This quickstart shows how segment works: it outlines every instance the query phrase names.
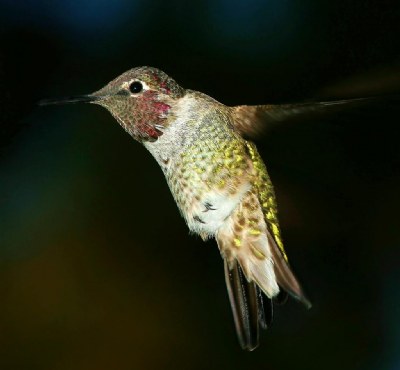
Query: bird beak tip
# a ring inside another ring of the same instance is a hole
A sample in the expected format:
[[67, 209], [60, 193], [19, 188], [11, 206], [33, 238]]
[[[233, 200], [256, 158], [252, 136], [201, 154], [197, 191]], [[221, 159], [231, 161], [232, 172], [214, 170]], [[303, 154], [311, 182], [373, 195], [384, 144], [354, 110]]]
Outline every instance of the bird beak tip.
[[94, 103], [99, 100], [100, 100], [100, 97], [93, 95], [79, 95], [81, 96], [76, 96], [61, 98], [57, 98], [45, 99], [41, 100], [37, 103], [39, 106], [58, 105], [66, 104], [81, 103]]

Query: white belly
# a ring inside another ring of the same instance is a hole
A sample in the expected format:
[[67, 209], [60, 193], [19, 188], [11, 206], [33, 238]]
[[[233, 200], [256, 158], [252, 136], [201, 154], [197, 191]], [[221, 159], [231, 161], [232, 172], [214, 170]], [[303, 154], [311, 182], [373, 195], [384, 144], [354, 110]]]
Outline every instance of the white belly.
[[195, 233], [199, 234], [203, 237], [213, 237], [226, 220], [238, 206], [245, 193], [250, 189], [250, 183], [246, 183], [241, 186], [236, 193], [232, 195], [224, 192], [212, 191], [206, 193], [201, 196], [199, 200], [194, 200], [191, 206], [186, 209], [181, 208], [181, 211], [187, 223], [190, 230]]

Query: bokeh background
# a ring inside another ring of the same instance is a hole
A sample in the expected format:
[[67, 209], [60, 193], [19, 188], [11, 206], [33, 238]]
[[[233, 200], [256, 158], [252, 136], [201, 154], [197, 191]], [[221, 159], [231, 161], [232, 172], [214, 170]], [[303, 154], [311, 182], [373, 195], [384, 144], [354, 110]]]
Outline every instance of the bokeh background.
[[188, 234], [161, 173], [152, 157], [126, 134], [104, 109], [87, 105], [36, 107], [36, 102], [41, 98], [93, 92], [132, 66], [149, 65], [161, 68], [186, 87], [202, 91], [227, 104], [257, 104], [395, 94], [400, 93], [400, 5], [398, 1], [225, 0], [191, 1], [100, 0], [96, 1], [0, 0], [0, 369], [100, 370], [105, 369], [371, 369], [400, 370], [400, 237], [399, 218], [400, 200], [399, 99], [385, 98], [369, 104], [274, 127], [258, 144], [276, 188], [284, 238], [292, 264], [315, 306], [309, 311], [293, 301], [276, 308], [274, 326], [263, 334], [260, 348], [251, 354], [239, 350], [224, 283], [222, 260], [214, 242], [204, 242]]

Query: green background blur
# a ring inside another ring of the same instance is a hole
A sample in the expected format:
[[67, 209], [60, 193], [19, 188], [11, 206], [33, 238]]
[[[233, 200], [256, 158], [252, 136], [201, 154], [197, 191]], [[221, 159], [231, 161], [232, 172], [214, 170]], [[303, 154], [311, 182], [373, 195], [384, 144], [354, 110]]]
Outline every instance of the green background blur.
[[266, 0], [150, 1], [140, 0], [88, 1], [0, 0], [0, 369], [104, 370], [117, 369], [400, 369], [400, 235], [399, 224], [400, 194], [399, 105], [395, 98], [277, 127], [258, 143], [276, 188], [285, 244], [293, 266], [315, 306], [309, 312], [292, 299], [284, 306], [276, 307], [274, 326], [262, 335], [260, 348], [251, 354], [239, 350], [224, 282], [222, 261], [214, 241], [205, 243], [189, 235], [158, 166], [145, 149], [131, 139], [105, 110], [91, 105], [37, 108], [36, 102], [42, 98], [93, 92], [130, 67], [150, 64], [167, 72], [185, 87], [202, 91], [227, 104], [256, 104], [394, 94], [400, 91], [400, 5], [398, 1], [310, 1]]

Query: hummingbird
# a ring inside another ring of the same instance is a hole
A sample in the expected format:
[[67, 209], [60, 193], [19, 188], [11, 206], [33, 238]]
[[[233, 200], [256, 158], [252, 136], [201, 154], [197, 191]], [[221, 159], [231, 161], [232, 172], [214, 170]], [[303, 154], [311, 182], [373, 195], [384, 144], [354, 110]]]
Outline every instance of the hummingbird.
[[294, 104], [227, 106], [203, 93], [181, 87], [177, 82], [159, 69], [148, 67], [136, 67], [122, 74], [94, 93], [58, 99], [41, 100], [40, 105], [86, 102], [99, 105], [107, 109], [127, 133], [144, 146], [153, 156], [161, 168], [178, 207], [191, 232], [200, 236], [204, 240], [215, 238], [223, 260], [226, 284], [239, 343], [243, 349], [251, 351], [258, 347], [260, 329], [265, 329], [272, 324], [273, 301], [283, 301], [290, 295], [310, 309], [311, 305], [292, 269], [283, 245], [278, 218], [277, 204], [273, 186], [264, 163], [253, 141], [266, 129], [275, 124], [307, 113], [320, 111], [327, 107], [364, 99], [353, 99], [325, 102]]

